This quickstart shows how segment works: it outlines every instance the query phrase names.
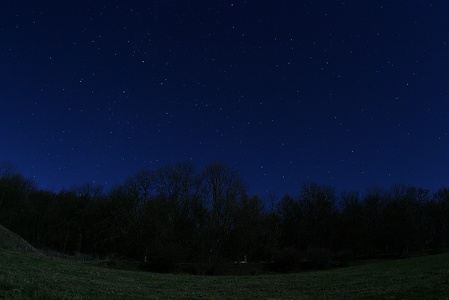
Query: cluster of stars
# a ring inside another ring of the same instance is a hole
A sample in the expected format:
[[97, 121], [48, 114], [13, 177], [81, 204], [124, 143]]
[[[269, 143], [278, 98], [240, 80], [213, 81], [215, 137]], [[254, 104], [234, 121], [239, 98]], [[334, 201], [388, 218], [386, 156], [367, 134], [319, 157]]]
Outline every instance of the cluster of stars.
[[[276, 180], [283, 179], [277, 190], [305, 179], [317, 177], [340, 184], [348, 172], [347, 181], [360, 180], [354, 175], [374, 176], [379, 173], [396, 178], [401, 173], [394, 164], [405, 147], [415, 146], [413, 141], [421, 139], [445, 147], [449, 141], [447, 128], [422, 130], [414, 118], [423, 123], [436, 119], [440, 127], [445, 125], [440, 112], [447, 107], [444, 96], [448, 94], [440, 74], [435, 78], [428, 72], [435, 64], [434, 53], [447, 49], [447, 40], [437, 41], [426, 33], [439, 28], [421, 15], [420, 10], [435, 13], [434, 9], [413, 3], [414, 14], [403, 19], [402, 24], [392, 24], [389, 17], [397, 14], [397, 4], [379, 5], [372, 3], [364, 7], [356, 3], [279, 3], [269, 9], [263, 3], [255, 7], [245, 1], [237, 3], [227, 1], [200, 6], [175, 3], [148, 4], [145, 10], [130, 3], [90, 4], [74, 8], [73, 15], [64, 15], [68, 8], [38, 8], [27, 19], [18, 13], [8, 19], [12, 25], [0, 25], [0, 33], [12, 32], [0, 55], [5, 62], [5, 70], [19, 78], [27, 77], [23, 91], [16, 84], [8, 85], [11, 92], [1, 98], [24, 101], [28, 113], [15, 116], [14, 122], [19, 131], [33, 130], [30, 124], [42, 122], [37, 143], [42, 151], [57, 169], [76, 178], [87, 172], [67, 170], [79, 162], [86, 169], [93, 166], [95, 182], [113, 182], [105, 179], [109, 164], [125, 170], [134, 170], [184, 159], [193, 160], [204, 166], [205, 161], [225, 160], [246, 171], [248, 180], [256, 183], [256, 189], [263, 185], [277, 185]], [[60, 28], [48, 25], [61, 19], [61, 14], [67, 19]], [[427, 44], [410, 41], [410, 35]], [[382, 167], [381, 161], [387, 161], [380, 172], [371, 169]], [[428, 108], [416, 103], [428, 101]], [[27, 69], [21, 68], [27, 58]]]

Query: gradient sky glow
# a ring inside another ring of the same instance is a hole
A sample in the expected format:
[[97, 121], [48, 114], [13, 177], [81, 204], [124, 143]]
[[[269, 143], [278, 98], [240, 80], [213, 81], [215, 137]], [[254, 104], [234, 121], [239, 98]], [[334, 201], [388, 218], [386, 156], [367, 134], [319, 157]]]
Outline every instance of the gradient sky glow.
[[449, 185], [449, 1], [362, 1], [358, 0], [326, 1], [229, 1], [225, 0], [165, 1], [113, 1], [2, 1], [0, 7], [0, 161], [12, 161], [22, 174], [35, 180], [39, 187], [56, 191], [85, 183], [93, 183], [108, 188], [143, 169], [153, 169], [181, 161], [192, 160], [199, 169], [214, 161], [221, 161], [238, 170], [249, 186], [250, 193], [266, 197], [267, 193], [296, 195], [306, 179], [332, 185], [339, 190], [362, 190], [377, 185], [388, 187], [397, 183], [412, 184], [433, 190]]

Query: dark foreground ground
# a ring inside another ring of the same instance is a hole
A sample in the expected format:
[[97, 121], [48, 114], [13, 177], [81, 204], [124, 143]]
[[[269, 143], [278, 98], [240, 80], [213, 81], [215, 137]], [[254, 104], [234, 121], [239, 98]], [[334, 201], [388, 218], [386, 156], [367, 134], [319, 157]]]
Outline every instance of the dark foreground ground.
[[275, 274], [255, 276], [200, 276], [159, 274], [144, 272], [120, 270], [108, 268], [97, 262], [74, 262], [58, 259], [51, 259], [31, 254], [24, 254], [10, 251], [0, 250], [0, 299], [449, 299], [449, 253], [430, 256], [373, 263], [333, 270], [290, 274]]

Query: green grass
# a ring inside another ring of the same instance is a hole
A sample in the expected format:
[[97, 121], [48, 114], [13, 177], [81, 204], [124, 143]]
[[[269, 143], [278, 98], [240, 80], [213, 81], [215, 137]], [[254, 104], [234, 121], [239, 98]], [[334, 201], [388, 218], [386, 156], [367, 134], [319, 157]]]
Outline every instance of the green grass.
[[295, 274], [250, 276], [225, 276], [215, 277], [180, 275], [166, 275], [132, 271], [117, 270], [94, 266], [90, 263], [80, 263], [40, 257], [33, 255], [0, 250], [0, 299], [260, 299], [449, 299], [449, 254], [445, 254], [377, 263], [326, 271]]

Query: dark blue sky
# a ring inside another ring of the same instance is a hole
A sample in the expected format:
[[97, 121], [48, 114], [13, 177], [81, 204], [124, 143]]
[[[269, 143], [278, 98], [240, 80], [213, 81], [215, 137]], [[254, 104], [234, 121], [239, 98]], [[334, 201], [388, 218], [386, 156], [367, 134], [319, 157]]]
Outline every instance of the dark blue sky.
[[285, 193], [298, 194], [300, 185], [308, 179], [332, 185], [338, 190], [363, 190], [376, 184], [387, 188], [396, 183], [413, 184], [433, 190], [449, 185], [449, 1], [350, 1], [234, 1], [216, 0], [174, 1], [19, 1], [1, 1], [0, 8], [0, 161], [12, 161], [25, 176], [34, 179], [40, 188], [58, 191], [76, 185], [92, 183], [108, 188], [143, 169], [153, 169], [180, 161], [192, 160], [199, 170], [213, 161], [221, 161], [238, 170], [249, 186], [249, 192], [265, 197], [269, 191], [281, 197]]

